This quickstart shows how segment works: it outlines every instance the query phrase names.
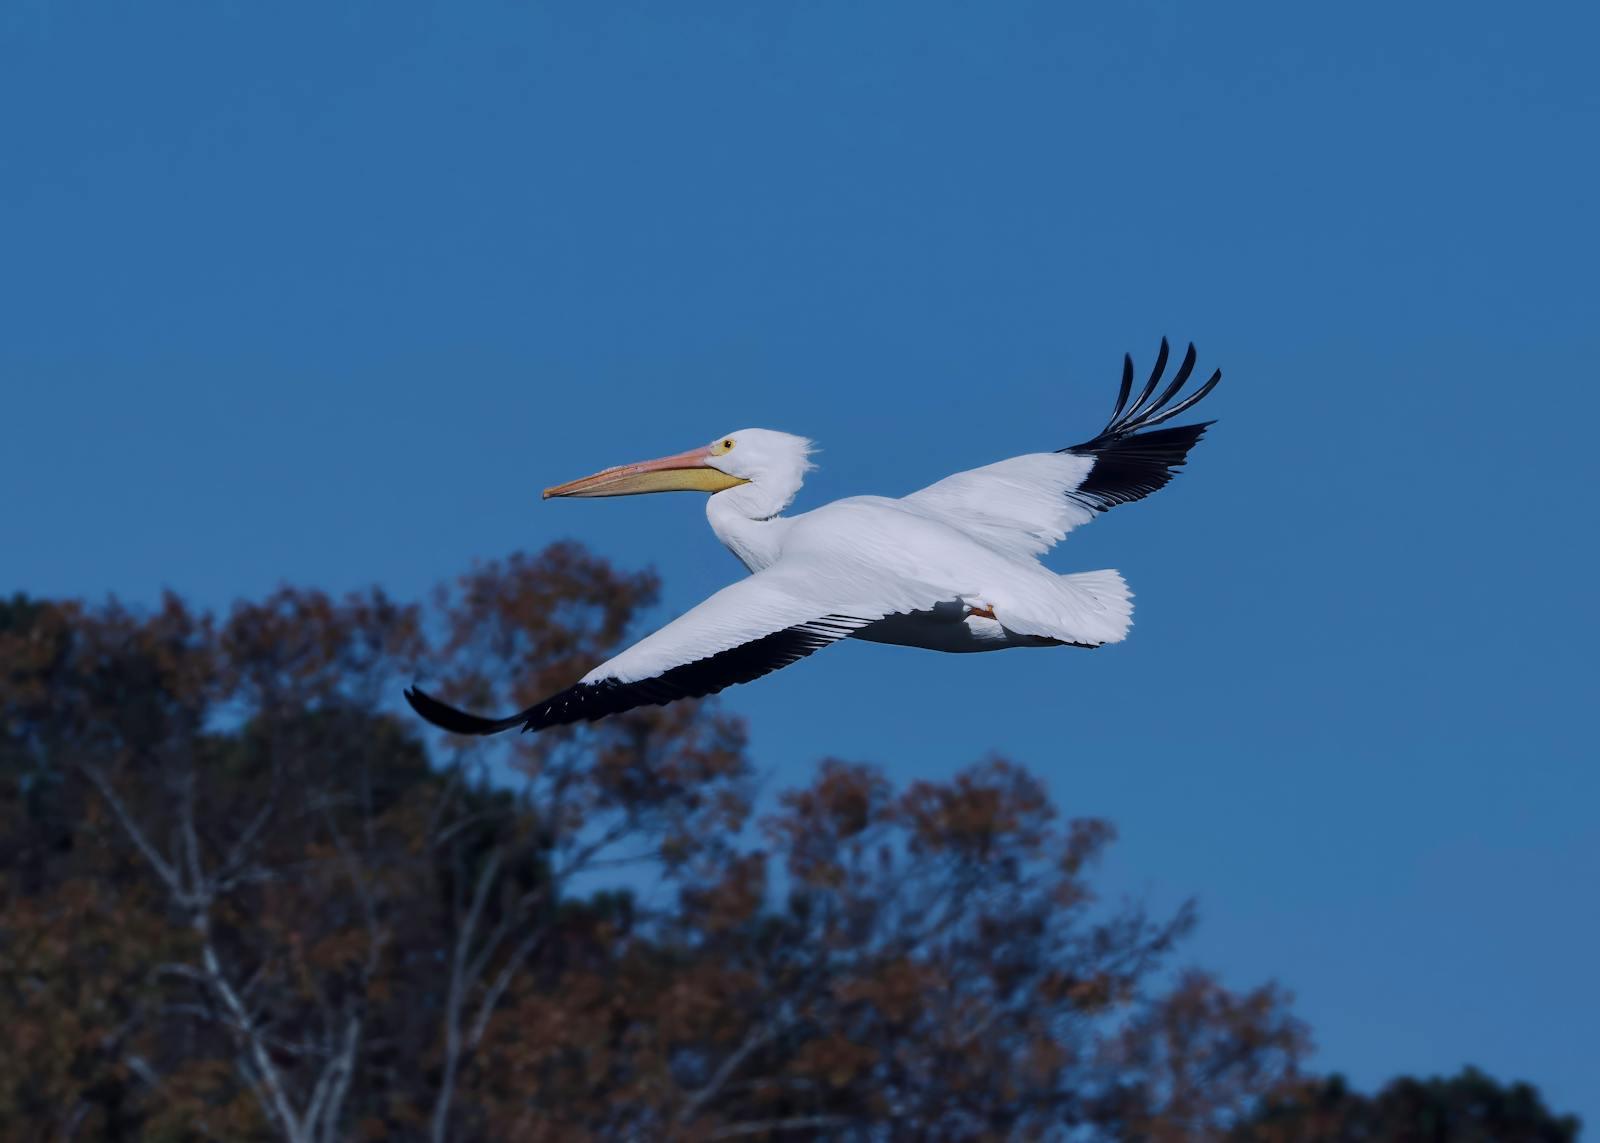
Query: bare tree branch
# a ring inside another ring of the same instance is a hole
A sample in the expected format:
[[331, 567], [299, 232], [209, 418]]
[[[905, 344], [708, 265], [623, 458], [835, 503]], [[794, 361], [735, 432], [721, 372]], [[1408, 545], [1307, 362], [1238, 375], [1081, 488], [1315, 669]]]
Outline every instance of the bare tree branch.
[[432, 1138], [438, 1143], [443, 1143], [447, 1136], [450, 1108], [462, 1055], [461, 1015], [466, 990], [473, 983], [467, 979], [471, 946], [485, 902], [498, 873], [502, 854], [497, 847], [488, 857], [475, 885], [471, 903], [463, 919], [451, 957], [450, 978], [444, 1015], [446, 1043], [442, 1074], [432, 1116]]
[[311, 1138], [296, 1115], [287, 1095], [282, 1078], [240, 997], [230, 984], [210, 938], [209, 919], [202, 915], [195, 924], [201, 939], [202, 962], [210, 985], [228, 1010], [266, 1095], [269, 1109], [291, 1143], [309, 1143]]
[[751, 1030], [744, 1040], [720, 1065], [706, 1084], [689, 1098], [677, 1117], [677, 1122], [682, 1126], [692, 1122], [706, 1104], [716, 1097], [748, 1057], [775, 1037], [780, 1029], [778, 1021], [770, 1021]]
[[101, 770], [92, 764], [85, 763], [80, 767], [95, 785], [112, 810], [125, 832], [181, 907], [188, 909], [195, 906], [177, 871], [159, 852], [134, 820], [125, 803]]
[[341, 1045], [322, 1070], [305, 1111], [304, 1120], [313, 1133], [319, 1131], [324, 1139], [331, 1139], [337, 1124], [349, 1076], [354, 1066], [354, 1059], [359, 1042], [361, 1022], [357, 1016], [351, 1015], [346, 1021]]
[[511, 981], [546, 934], [541, 930], [528, 935], [513, 950], [483, 997], [476, 1016], [467, 1038], [467, 1049], [471, 1051], [477, 1047], [486, 1031], [487, 1025]]
[[352, 1016], [347, 1026], [345, 1045], [336, 1061], [336, 1077], [323, 1113], [322, 1122], [322, 1135], [325, 1140], [333, 1140], [336, 1134], [338, 1122], [349, 1088], [350, 1081], [354, 1073], [362, 1023], [357, 1017]]

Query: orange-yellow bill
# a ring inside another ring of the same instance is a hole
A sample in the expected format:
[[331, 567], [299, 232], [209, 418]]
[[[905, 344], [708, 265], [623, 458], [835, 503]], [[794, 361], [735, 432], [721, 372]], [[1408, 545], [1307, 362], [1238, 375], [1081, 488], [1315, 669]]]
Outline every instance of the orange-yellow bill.
[[644, 462], [613, 467], [583, 478], [545, 489], [542, 498], [567, 497], [592, 498], [672, 491], [701, 491], [712, 493], [747, 483], [746, 479], [729, 475], [710, 465], [711, 455], [709, 447], [700, 447], [686, 452]]

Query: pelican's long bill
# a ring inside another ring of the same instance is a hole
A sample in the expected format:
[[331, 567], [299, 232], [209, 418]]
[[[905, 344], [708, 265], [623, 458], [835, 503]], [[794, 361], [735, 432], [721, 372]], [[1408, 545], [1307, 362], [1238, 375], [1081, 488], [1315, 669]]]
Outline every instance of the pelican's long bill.
[[591, 498], [674, 491], [699, 491], [714, 493], [746, 483], [745, 479], [726, 474], [710, 464], [712, 454], [709, 447], [701, 447], [686, 452], [649, 461], [613, 467], [583, 478], [545, 489], [542, 498], [567, 497]]

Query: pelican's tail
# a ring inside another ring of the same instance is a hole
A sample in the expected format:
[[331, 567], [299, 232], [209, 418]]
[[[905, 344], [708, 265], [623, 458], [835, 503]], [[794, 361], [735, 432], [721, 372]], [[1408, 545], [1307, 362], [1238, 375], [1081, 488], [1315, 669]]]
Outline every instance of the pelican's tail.
[[1125, 638], [1132, 624], [1132, 594], [1120, 573], [1112, 568], [1062, 575], [1056, 578], [1063, 595], [1069, 635], [1074, 636], [1068, 641], [1095, 645], [1118, 642]]
[[1039, 566], [1036, 574], [1008, 585], [1009, 590], [984, 597], [992, 604], [993, 617], [1009, 631], [1059, 643], [1093, 648], [1124, 639], [1130, 627], [1132, 613], [1131, 594], [1120, 573], [1111, 569], [1060, 575]]

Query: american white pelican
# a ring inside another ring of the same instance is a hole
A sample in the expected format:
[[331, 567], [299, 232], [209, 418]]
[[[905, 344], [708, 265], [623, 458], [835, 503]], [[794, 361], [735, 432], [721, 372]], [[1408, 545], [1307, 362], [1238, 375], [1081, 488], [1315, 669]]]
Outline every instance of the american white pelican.
[[509, 717], [489, 718], [460, 711], [413, 687], [405, 695], [419, 716], [458, 734], [492, 734], [519, 726], [530, 731], [707, 694], [761, 677], [845, 637], [962, 653], [1028, 646], [1096, 647], [1124, 639], [1131, 624], [1130, 592], [1115, 569], [1057, 575], [1037, 560], [1069, 531], [1116, 505], [1139, 500], [1167, 483], [1211, 422], [1156, 429], [1204, 398], [1221, 380], [1220, 370], [1184, 400], [1171, 403], [1193, 372], [1196, 354], [1191, 344], [1172, 382], [1156, 395], [1169, 355], [1163, 338], [1153, 372], [1132, 404], [1133, 361], [1125, 356], [1119, 396], [1110, 423], [1094, 438], [1061, 450], [1019, 456], [953, 475], [904, 497], [853, 496], [792, 517], [781, 515], [801, 486], [813, 445], [802, 437], [764, 429], [740, 430], [678, 455], [617, 467], [545, 490], [544, 497], [603, 497], [678, 490], [709, 492], [707, 516], [715, 535], [753, 572], [591, 671], [572, 687]]

